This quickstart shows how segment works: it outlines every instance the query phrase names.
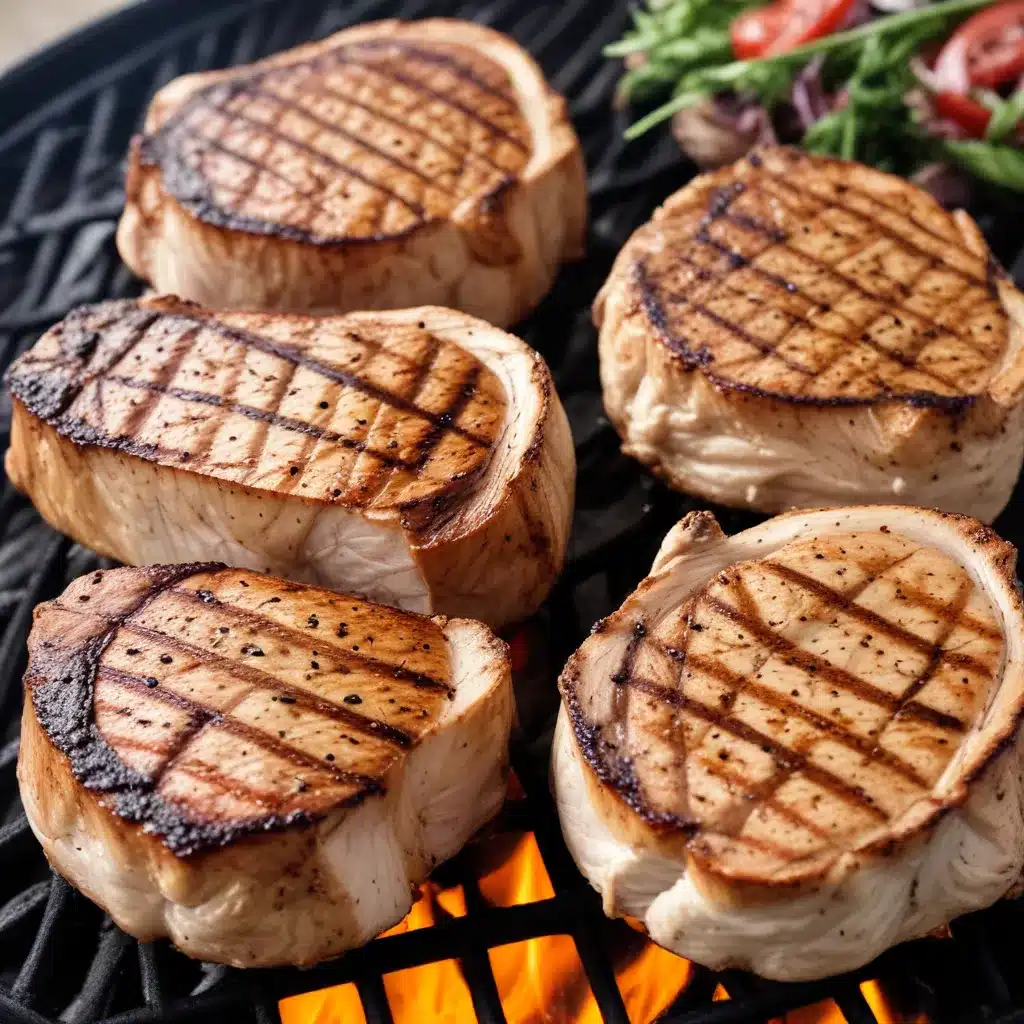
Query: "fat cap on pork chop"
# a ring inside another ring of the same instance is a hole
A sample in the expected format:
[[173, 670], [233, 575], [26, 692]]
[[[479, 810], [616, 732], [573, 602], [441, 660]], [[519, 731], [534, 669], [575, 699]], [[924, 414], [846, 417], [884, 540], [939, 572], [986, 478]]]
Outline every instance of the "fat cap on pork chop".
[[74, 582], [58, 600], [38, 606], [30, 639], [19, 777], [26, 813], [52, 864], [132, 934], [146, 941], [166, 934], [190, 955], [241, 965], [315, 962], [363, 943], [407, 913], [415, 886], [435, 864], [453, 854], [502, 804], [512, 701], [506, 647], [478, 622], [416, 616], [336, 593], [240, 570], [201, 564], [97, 571]]
[[570, 660], [560, 680], [563, 704], [555, 741], [553, 775], [564, 834], [581, 869], [603, 895], [607, 914], [637, 916], [661, 945], [716, 969], [733, 965], [785, 980], [819, 977], [860, 966], [888, 947], [997, 900], [1018, 881], [1024, 861], [1024, 769], [1018, 723], [1024, 706], [1024, 613], [1014, 571], [1016, 551], [976, 520], [916, 508], [870, 506], [787, 514], [727, 539], [709, 513], [692, 513], [667, 536], [651, 574]]
[[131, 564], [214, 559], [351, 591], [416, 611], [468, 614], [496, 625], [526, 616], [542, 601], [562, 565], [570, 522], [575, 468], [569, 427], [543, 360], [522, 342], [464, 314], [433, 308], [318, 318], [285, 314], [215, 313], [169, 296], [84, 306], [50, 331], [8, 371], [15, 406], [7, 473], [51, 523], [99, 552]]
[[361, 25], [246, 67], [184, 76], [159, 91], [129, 156], [126, 207], [118, 232], [118, 248], [129, 266], [159, 289], [214, 306], [320, 312], [441, 304], [459, 308], [504, 327], [521, 318], [549, 290], [560, 263], [581, 253], [587, 218], [583, 160], [562, 99], [551, 91], [534, 61], [512, 39], [484, 26], [445, 18], [414, 22], [384, 21]]
[[777, 512], [789, 507], [899, 500], [993, 519], [1007, 502], [1024, 458], [1024, 302], [967, 214], [945, 212], [929, 195], [906, 181], [857, 164], [781, 148], [760, 150], [720, 171], [700, 176], [669, 199], [624, 247], [595, 304], [605, 405], [628, 451], [676, 487], [724, 503]]

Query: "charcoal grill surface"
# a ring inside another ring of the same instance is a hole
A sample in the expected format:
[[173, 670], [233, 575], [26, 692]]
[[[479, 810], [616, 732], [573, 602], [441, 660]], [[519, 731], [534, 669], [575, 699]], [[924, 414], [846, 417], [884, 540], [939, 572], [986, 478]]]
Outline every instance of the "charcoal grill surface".
[[[695, 503], [667, 491], [619, 453], [615, 433], [602, 416], [590, 303], [626, 236], [692, 173], [665, 132], [626, 147], [620, 136], [629, 116], [611, 106], [618, 69], [601, 57], [601, 47], [618, 36], [629, 18], [626, 6], [580, 0], [535, 4], [522, 0], [484, 2], [271, 0], [232, 4], [221, 0], [149, 0], [85, 29], [0, 77], [0, 368], [31, 344], [42, 330], [79, 303], [136, 294], [140, 287], [118, 260], [112, 239], [122, 202], [122, 155], [153, 91], [180, 73], [246, 62], [374, 17], [442, 15], [473, 18], [510, 33], [538, 58], [556, 89], [565, 94], [588, 161], [592, 214], [588, 259], [564, 270], [553, 293], [518, 332], [547, 357], [573, 426], [579, 464], [578, 505], [568, 568], [544, 610], [529, 627], [533, 665], [518, 689], [524, 729], [513, 758], [529, 798], [516, 809], [518, 827], [534, 830], [556, 893], [553, 899], [506, 909], [487, 908], [468, 894], [468, 916], [382, 940], [314, 970], [237, 971], [190, 961], [163, 943], [139, 945], [48, 869], [20, 806], [15, 776], [24, 645], [33, 606], [102, 561], [49, 529], [4, 479], [0, 502], [0, 1022], [275, 1022], [280, 997], [354, 980], [370, 1022], [390, 1021], [382, 974], [443, 959], [459, 958], [481, 1023], [505, 1021], [485, 949], [542, 935], [571, 933], [606, 1023], [628, 1022], [606, 950], [618, 923], [607, 922], [564, 847], [545, 783], [556, 672], [596, 619], [613, 610], [643, 575], [666, 528]], [[934, 1022], [1024, 1022], [1024, 980], [1018, 967], [1024, 907], [1006, 902], [953, 924], [952, 938], [922, 940], [897, 948], [855, 975], [802, 985], [771, 984], [734, 972], [719, 976], [698, 968], [688, 987], [661, 1019], [667, 1022], [759, 1022], [831, 997], [851, 1024], [876, 1021], [857, 982], [880, 976], [893, 996], [926, 1011]], [[980, 220], [1000, 258], [1020, 275], [1024, 262], [1014, 250], [1013, 219], [983, 214]], [[997, 528], [1015, 544], [1024, 539], [1021, 489]], [[720, 510], [723, 527], [730, 532], [752, 524], [757, 517]], [[465, 877], [466, 852], [440, 870], [452, 883]], [[6, 393], [0, 396], [0, 443], [7, 447], [10, 407]], [[732, 999], [712, 1002], [719, 981]]]

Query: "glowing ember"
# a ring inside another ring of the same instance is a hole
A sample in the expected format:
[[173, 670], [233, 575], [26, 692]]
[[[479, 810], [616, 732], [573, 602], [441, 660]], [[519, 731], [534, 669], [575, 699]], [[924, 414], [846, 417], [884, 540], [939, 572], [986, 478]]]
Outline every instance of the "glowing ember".
[[[601, 1024], [602, 1018], [573, 937], [567, 934], [555, 934], [490, 948], [487, 955], [508, 1024]], [[603, 938], [631, 1024], [651, 1024], [687, 986], [694, 971], [688, 962], [648, 942], [635, 922], [631, 930], [610, 922]], [[474, 902], [491, 907], [508, 907], [553, 899], [555, 893], [533, 833], [503, 832], [478, 841], [466, 859], [469, 866], [465, 886], [474, 888]], [[384, 976], [383, 982], [394, 1024], [461, 1024], [475, 1020], [470, 991], [458, 960], [449, 960], [413, 967]], [[285, 999], [280, 1005], [282, 1024], [365, 1024], [366, 1018], [354, 983]], [[382, 937], [431, 926], [441, 921], [467, 915], [467, 896], [462, 885], [444, 889], [428, 881], [408, 916]], [[779, 1017], [770, 1024], [846, 1024], [845, 1016], [831, 999]], [[867, 982], [860, 988], [880, 1024], [925, 1024], [925, 1016], [903, 1017], [894, 1014], [877, 982]], [[729, 991], [719, 983], [712, 997], [717, 1001], [730, 999]]]
[[896, 1011], [891, 1005], [878, 981], [869, 981], [861, 984], [860, 989], [865, 999], [879, 1024], [928, 1024], [928, 1017], [925, 1013], [908, 1014]]
[[[568, 935], [550, 935], [492, 948], [487, 953], [508, 1024], [601, 1024], [601, 1015], [573, 939]], [[524, 832], [495, 834], [474, 846], [475, 884], [483, 904], [493, 907], [508, 907], [551, 899], [555, 894], [534, 835]], [[647, 941], [642, 936], [620, 929], [624, 934], [611, 951], [616, 976], [631, 1024], [649, 1024], [684, 989], [691, 975], [690, 964]], [[458, 961], [450, 960], [411, 968], [383, 977], [394, 1024], [421, 1024], [475, 1020], [470, 993]], [[282, 1024], [362, 1024], [366, 1018], [354, 983], [284, 999], [280, 1004]], [[466, 915], [466, 898], [461, 886], [444, 890], [429, 881], [408, 916], [382, 937], [432, 925], [447, 918]]]
[[826, 1000], [788, 1013], [784, 1017], [775, 1019], [771, 1024], [847, 1024], [846, 1018], [833, 1000]]

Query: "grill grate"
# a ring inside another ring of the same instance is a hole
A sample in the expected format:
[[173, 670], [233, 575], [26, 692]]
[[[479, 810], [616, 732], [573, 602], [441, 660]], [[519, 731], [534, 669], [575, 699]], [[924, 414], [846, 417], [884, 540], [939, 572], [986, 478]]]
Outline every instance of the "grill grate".
[[[564, 847], [546, 785], [546, 754], [555, 702], [553, 676], [593, 622], [619, 604], [645, 570], [665, 529], [692, 505], [662, 487], [618, 453], [617, 437], [602, 416], [589, 304], [625, 238], [690, 172], [666, 133], [626, 147], [620, 138], [628, 115], [610, 109], [617, 68], [602, 61], [601, 46], [620, 35], [628, 17], [624, 5], [598, 6], [583, 0], [535, 5], [512, 0], [472, 3], [298, 0], [233, 3], [222, 0], [150, 0], [106, 19], [20, 66], [0, 82], [0, 366], [30, 345], [39, 332], [78, 303], [135, 294], [139, 286], [118, 262], [112, 238], [121, 206], [121, 158], [154, 89], [183, 72], [247, 61], [371, 17], [440, 14], [473, 18], [512, 34], [539, 59], [556, 88], [568, 96], [590, 169], [592, 220], [589, 259], [562, 272], [558, 286], [520, 331], [550, 362], [577, 439], [579, 470], [577, 518], [570, 562], [545, 609], [531, 625], [535, 685], [519, 687], [523, 734], [513, 757], [528, 797], [510, 810], [516, 826], [534, 831], [556, 895], [541, 902], [501, 909], [488, 907], [466, 881], [468, 915], [384, 939], [306, 972], [281, 969], [245, 973], [190, 961], [164, 944], [136, 944], [46, 866], [18, 800], [14, 769], [24, 643], [34, 607], [101, 560], [51, 531], [4, 480], [0, 508], [0, 1019], [6, 1022], [142, 1022], [275, 1021], [280, 997], [354, 980], [370, 1023], [391, 1021], [382, 975], [449, 957], [459, 959], [480, 1023], [505, 1022], [486, 948], [545, 935], [571, 934], [606, 1024], [628, 1024], [608, 953], [608, 937], [623, 925], [607, 921]], [[858, 984], [863, 978], [882, 977], [889, 992], [928, 1013], [934, 1023], [1024, 1021], [1024, 984], [1014, 961], [1024, 908], [1007, 902], [954, 924], [950, 940], [921, 940], [891, 951], [856, 975], [803, 985], [773, 984], [733, 972], [717, 975], [701, 968], [662, 1018], [675, 1024], [761, 1022], [823, 999], [833, 998], [850, 1024], [872, 1024], [876, 1019]], [[1021, 274], [1010, 217], [981, 219], [999, 256]], [[1010, 511], [997, 526], [1009, 540], [1024, 540], [1024, 523]], [[445, 878], [464, 879], [472, 849], [440, 869]], [[754, 516], [726, 511], [720, 517], [729, 532], [753, 524]], [[6, 394], [0, 396], [0, 440], [6, 447], [10, 409]], [[712, 1001], [720, 983], [732, 998]], [[1010, 509], [1024, 509], [1020, 493]]]

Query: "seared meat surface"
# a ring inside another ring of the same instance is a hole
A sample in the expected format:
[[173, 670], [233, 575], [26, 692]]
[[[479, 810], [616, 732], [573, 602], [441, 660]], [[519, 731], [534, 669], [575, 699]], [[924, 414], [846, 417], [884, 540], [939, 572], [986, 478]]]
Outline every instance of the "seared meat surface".
[[1007, 500], [1024, 456], [1021, 392], [1024, 325], [1021, 297], [991, 256], [976, 226], [963, 214], [951, 215], [920, 190], [904, 181], [858, 165], [782, 149], [768, 149], [694, 181], [673, 196], [626, 245], [594, 308], [601, 335], [602, 375], [606, 404], [628, 450], [679, 487], [724, 502], [774, 511], [789, 507], [893, 498], [992, 518]]
[[419, 22], [379, 22], [361, 25], [246, 67], [184, 76], [159, 91], [129, 155], [126, 206], [117, 237], [124, 261], [159, 290], [220, 308], [250, 308], [327, 313], [433, 304], [452, 306], [504, 327], [523, 317], [547, 292], [561, 263], [581, 253], [587, 223], [583, 159], [562, 99], [552, 92], [535, 62], [514, 41], [486, 27], [463, 21], [431, 19]]
[[[415, 616], [332, 592], [216, 565], [196, 564], [98, 572], [76, 581], [62, 597], [37, 609], [26, 676], [25, 737], [19, 774], [28, 815], [53, 863], [132, 932], [146, 938], [169, 933], [185, 951], [238, 963], [311, 962], [368, 939], [407, 910], [410, 884], [459, 846], [501, 803], [511, 705], [505, 647], [480, 624]], [[279, 935], [243, 932], [263, 912], [276, 915]], [[358, 863], [360, 846], [393, 850], [398, 860]], [[231, 887], [253, 892], [230, 912], [217, 905]], [[472, 763], [474, 781], [452, 778], [443, 792], [432, 781]], [[254, 891], [277, 876], [288, 899]], [[318, 896], [323, 900], [310, 921], [294, 922]], [[101, 853], [113, 863], [111, 872], [96, 870], [92, 858]], [[359, 892], [373, 871], [376, 895]]]
[[[1018, 722], [1024, 695], [1023, 612], [1013, 570], [1016, 552], [976, 521], [913, 508], [871, 506], [784, 515], [727, 539], [708, 512], [689, 515], [667, 537], [650, 576], [571, 658], [559, 682], [564, 702], [554, 748], [553, 774], [563, 830], [581, 869], [604, 895], [607, 912], [640, 917], [659, 943], [709, 966], [741, 966], [781, 979], [813, 978], [861, 965], [887, 947], [995, 900], [1017, 883], [1023, 860], [1020, 831], [1024, 789]], [[960, 857], [978, 843], [962, 876]], [[772, 928], [778, 941], [759, 941]]]
[[142, 138], [139, 158], [142, 165], [159, 167], [169, 193], [193, 215], [212, 224], [322, 244], [355, 240], [382, 241], [451, 215], [460, 202], [494, 194], [513, 183], [531, 155], [531, 135], [505, 68], [468, 45], [419, 42], [384, 36], [329, 49], [310, 60], [269, 67], [201, 88], [153, 134]]
[[[14, 364], [8, 376], [17, 409], [7, 472], [55, 525], [104, 553], [130, 563], [216, 559], [361, 592], [417, 611], [469, 611], [493, 623], [524, 616], [540, 601], [559, 570], [567, 536], [574, 468], [567, 425], [542, 359], [516, 339], [462, 315], [435, 309], [321, 318], [249, 313], [216, 313], [170, 297], [108, 303], [75, 311]], [[500, 580], [491, 570], [490, 558], [501, 558], [507, 574]], [[480, 536], [499, 545], [480, 558]]]

